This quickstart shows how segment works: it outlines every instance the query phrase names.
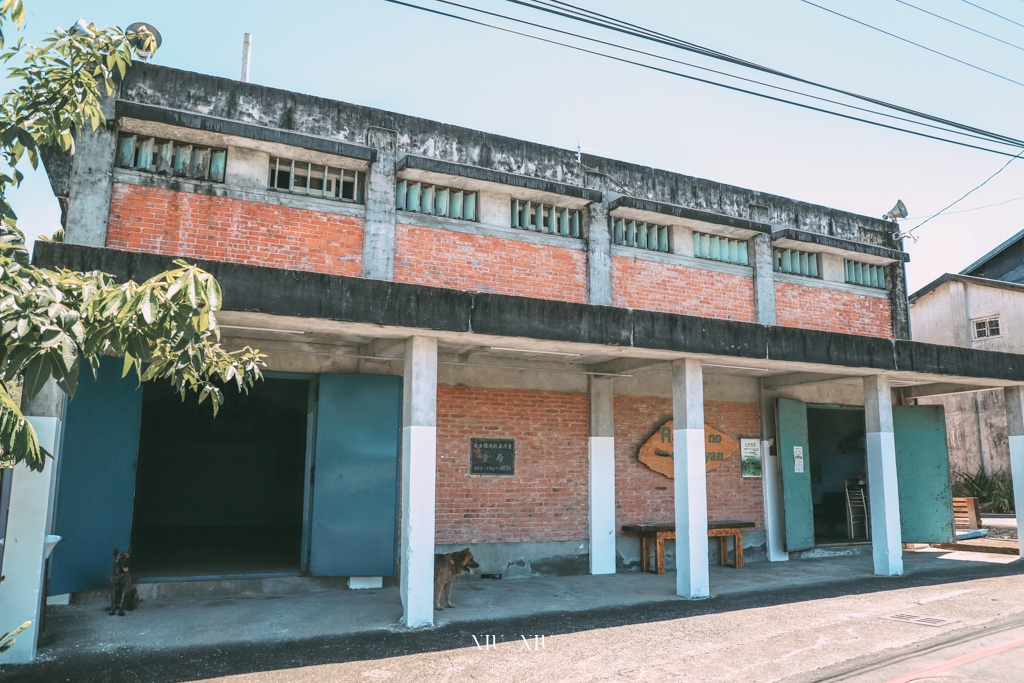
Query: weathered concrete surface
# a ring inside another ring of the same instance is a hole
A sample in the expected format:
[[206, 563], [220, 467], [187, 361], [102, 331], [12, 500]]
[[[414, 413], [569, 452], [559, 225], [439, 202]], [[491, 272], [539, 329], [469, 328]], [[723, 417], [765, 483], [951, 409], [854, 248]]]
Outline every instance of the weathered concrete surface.
[[366, 198], [366, 217], [364, 231], [363, 262], [363, 277], [386, 280], [393, 280], [395, 249], [397, 136], [396, 131], [374, 128], [367, 131], [367, 143], [377, 151], [376, 158], [367, 175]]
[[[231, 263], [197, 260], [198, 265], [215, 275], [225, 291], [224, 309], [446, 332], [462, 332], [703, 354], [939, 374], [950, 376], [1024, 382], [1024, 364], [1020, 355], [776, 326], [692, 316], [474, 292]], [[33, 259], [40, 266], [103, 271], [124, 279], [145, 279], [171, 267], [172, 257], [57, 243], [36, 242]]]
[[[113, 116], [114, 100], [108, 97], [101, 99], [101, 107], [107, 122], [94, 130], [89, 126], [76, 136], [75, 152], [71, 159], [70, 177], [67, 185], [69, 196], [65, 225], [66, 234], [65, 238], [68, 243], [96, 246], [104, 246], [112, 192], [117, 133]], [[62, 172], [66, 164], [57, 164], [52, 167], [55, 172]], [[50, 181], [55, 189], [61, 182]]]
[[[759, 565], [741, 570], [712, 567], [712, 599], [695, 602], [673, 597], [674, 575], [627, 574], [504, 581], [457, 581], [452, 594], [457, 607], [439, 612], [435, 629], [412, 633], [396, 628], [401, 609], [396, 588], [364, 591], [321, 590], [298, 596], [179, 601], [148, 601], [124, 618], [107, 616], [96, 602], [49, 608], [49, 626], [59, 637], [30, 668], [0, 668], [4, 681], [207, 681], [234, 674], [230, 681], [445, 680], [603, 680], [776, 681], [948, 634], [1024, 615], [1024, 578], [1018, 565], [955, 561], [942, 553], [910, 553], [907, 577], [892, 579], [872, 578], [870, 557], [834, 558]], [[960, 621], [939, 629], [884, 620], [885, 615], [908, 612], [955, 617]], [[472, 635], [501, 637], [497, 649], [476, 649]], [[520, 636], [545, 635], [544, 649], [525, 651]]]

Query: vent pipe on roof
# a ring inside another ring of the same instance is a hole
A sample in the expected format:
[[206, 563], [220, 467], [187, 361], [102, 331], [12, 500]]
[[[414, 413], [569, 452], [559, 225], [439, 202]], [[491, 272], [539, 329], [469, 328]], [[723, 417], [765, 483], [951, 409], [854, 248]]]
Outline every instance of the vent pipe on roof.
[[247, 83], [249, 82], [250, 65], [251, 55], [252, 37], [252, 33], [245, 33], [243, 40], [242, 62], [241, 73], [241, 81]]

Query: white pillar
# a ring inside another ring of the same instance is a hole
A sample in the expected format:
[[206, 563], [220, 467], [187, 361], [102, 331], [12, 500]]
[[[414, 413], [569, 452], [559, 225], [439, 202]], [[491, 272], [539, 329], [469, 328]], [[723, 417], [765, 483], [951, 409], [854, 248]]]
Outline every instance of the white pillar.
[[676, 541], [677, 594], [687, 598], [703, 598], [710, 596], [709, 581], [707, 527], [707, 508], [702, 364], [699, 360], [686, 359], [673, 361], [674, 473]]
[[433, 625], [433, 586], [434, 564], [436, 443], [437, 363], [437, 340], [429, 337], [412, 337], [406, 340], [403, 391], [402, 520], [400, 590], [404, 610], [403, 621], [409, 629]]
[[614, 574], [616, 569], [615, 461], [614, 456], [614, 379], [610, 377], [590, 377], [590, 412], [588, 514], [590, 547], [589, 558], [590, 574]]
[[771, 454], [777, 439], [775, 395], [760, 388], [760, 408], [763, 439], [761, 443], [763, 499], [768, 560], [772, 562], [788, 561], [789, 557], [785, 549], [785, 522], [782, 501], [781, 480], [776, 446], [776, 455]]
[[903, 574], [903, 566], [900, 519], [890, 383], [888, 376], [874, 375], [864, 378], [868, 488], [874, 574], [884, 576], [899, 576]]
[[57, 448], [59, 442], [60, 418], [51, 416], [26, 417], [36, 431], [41, 446], [54, 455], [54, 459], [47, 458], [43, 472], [34, 472], [22, 463], [13, 468], [9, 518], [6, 530], [2, 569], [0, 573], [6, 577], [0, 586], [0, 633], [13, 630], [26, 621], [32, 621], [31, 626], [17, 636], [14, 646], [2, 656], [2, 663], [16, 664], [32, 662], [36, 654], [41, 598], [44, 582], [44, 543], [50, 527], [51, 495], [55, 480]]
[[[1014, 496], [1018, 534], [1019, 540], [1024, 529], [1024, 386], [1006, 387], [1004, 393], [1007, 416], [1011, 473], [1013, 478]], [[1024, 541], [1018, 540], [1019, 554], [1024, 558]]]

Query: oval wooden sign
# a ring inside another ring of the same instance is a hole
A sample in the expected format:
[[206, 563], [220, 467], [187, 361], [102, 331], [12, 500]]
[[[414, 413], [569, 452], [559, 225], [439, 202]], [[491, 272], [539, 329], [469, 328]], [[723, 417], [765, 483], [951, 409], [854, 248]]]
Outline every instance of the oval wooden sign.
[[[638, 459], [649, 468], [669, 478], [674, 478], [673, 420], [670, 420], [662, 425], [640, 448]], [[739, 454], [740, 448], [738, 440], [710, 426], [705, 424], [705, 453], [706, 471], [709, 472], [721, 466], [724, 460]]]

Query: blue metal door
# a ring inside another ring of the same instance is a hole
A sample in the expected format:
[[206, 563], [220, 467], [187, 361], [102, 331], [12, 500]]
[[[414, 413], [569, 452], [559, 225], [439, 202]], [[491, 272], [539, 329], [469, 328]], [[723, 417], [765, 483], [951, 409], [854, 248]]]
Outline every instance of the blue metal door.
[[893, 406], [893, 417], [898, 493], [902, 541], [908, 543], [947, 543], [953, 541], [955, 536], [944, 410], [942, 406]]
[[393, 576], [396, 564], [397, 480], [401, 438], [401, 400], [402, 378], [390, 376], [356, 375], [320, 375], [313, 483], [313, 500], [310, 551], [310, 573], [319, 576]]
[[58, 468], [58, 484], [55, 508], [54, 533], [63, 537], [51, 556], [51, 578], [49, 593], [55, 595], [108, 586], [114, 548], [124, 549], [130, 544], [143, 391], [134, 377], [121, 378], [121, 361], [114, 358], [104, 358], [95, 381], [88, 367], [82, 371], [75, 398], [67, 403]]
[[777, 402], [777, 450], [781, 476], [785, 524], [786, 550], [790, 552], [812, 548], [814, 544], [813, 506], [810, 473], [807, 405], [803, 402], [779, 398]]

